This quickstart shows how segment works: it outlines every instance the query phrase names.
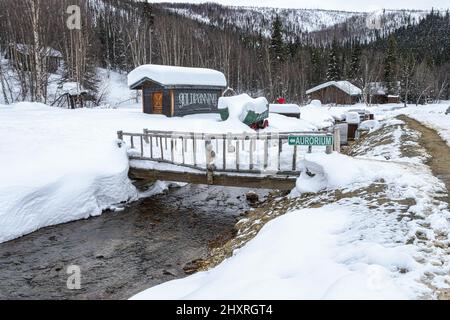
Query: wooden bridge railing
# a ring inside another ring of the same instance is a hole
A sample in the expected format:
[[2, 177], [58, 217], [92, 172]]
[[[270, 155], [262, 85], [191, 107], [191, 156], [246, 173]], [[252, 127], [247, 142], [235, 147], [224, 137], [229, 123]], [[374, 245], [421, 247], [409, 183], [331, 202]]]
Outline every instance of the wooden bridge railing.
[[272, 132], [232, 134], [220, 134], [185, 132], [153, 131], [144, 128], [143, 133], [131, 133], [118, 131], [118, 138], [126, 143], [130, 147], [129, 158], [133, 160], [146, 160], [176, 165], [204, 171], [250, 174], [285, 175], [299, 175], [298, 163], [302, 154], [314, 152], [324, 152], [331, 153], [337, 146], [314, 146], [300, 146], [287, 144], [290, 135], [311, 135], [336, 136], [336, 132], [332, 133], [323, 131], [315, 132]]

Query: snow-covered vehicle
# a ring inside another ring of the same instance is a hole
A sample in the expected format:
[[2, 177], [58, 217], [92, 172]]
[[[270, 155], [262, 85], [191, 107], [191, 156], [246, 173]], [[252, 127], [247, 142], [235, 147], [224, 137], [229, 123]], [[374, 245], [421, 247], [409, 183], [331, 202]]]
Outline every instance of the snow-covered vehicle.
[[253, 129], [264, 128], [268, 126], [269, 106], [267, 99], [263, 97], [255, 98], [255, 99], [246, 94], [236, 95], [238, 96], [226, 97], [222, 97], [219, 99], [218, 106], [219, 113], [223, 121], [230, 119], [238, 119], [245, 124], [249, 126]]

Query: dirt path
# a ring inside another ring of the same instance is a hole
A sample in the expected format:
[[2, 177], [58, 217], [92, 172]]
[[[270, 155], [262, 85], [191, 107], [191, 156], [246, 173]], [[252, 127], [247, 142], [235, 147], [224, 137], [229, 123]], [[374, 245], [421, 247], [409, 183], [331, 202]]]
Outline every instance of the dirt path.
[[[21, 238], [0, 244], [0, 299], [125, 299], [149, 287], [178, 278], [185, 277], [184, 267], [193, 260], [204, 257], [208, 251], [210, 245], [221, 237], [226, 239], [232, 236], [235, 223], [241, 213], [249, 208], [245, 200], [246, 189], [187, 185], [186, 187], [171, 190], [167, 193], [144, 199], [127, 207], [121, 212], [109, 212], [97, 217], [45, 228]], [[66, 272], [69, 265], [78, 265], [81, 269], [81, 290], [68, 290], [66, 284], [68, 276]]]
[[445, 183], [447, 190], [447, 197], [443, 200], [450, 204], [450, 148], [442, 138], [438, 134], [435, 130], [428, 128], [417, 121], [401, 114], [398, 118], [403, 121], [412, 129], [421, 133], [421, 136], [419, 140], [420, 145], [425, 148], [431, 157], [426, 163], [431, 169], [435, 176]]

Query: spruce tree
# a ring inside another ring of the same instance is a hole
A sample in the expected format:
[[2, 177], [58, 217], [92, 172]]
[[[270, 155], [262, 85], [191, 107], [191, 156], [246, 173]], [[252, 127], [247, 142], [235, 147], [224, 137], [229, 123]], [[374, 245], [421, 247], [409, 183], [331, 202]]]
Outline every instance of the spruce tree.
[[328, 67], [326, 76], [328, 81], [337, 81], [341, 80], [341, 72], [339, 66], [337, 55], [337, 41], [333, 40], [332, 46], [329, 54], [328, 63]]
[[285, 44], [283, 40], [283, 27], [280, 19], [278, 15], [274, 19], [272, 26], [272, 31], [269, 51], [270, 57], [272, 81], [273, 85], [272, 98], [282, 97], [283, 93], [286, 91], [282, 80], [282, 66], [286, 59], [287, 52]]
[[351, 57], [349, 73], [349, 78], [354, 81], [360, 80], [359, 79], [361, 75], [361, 46], [358, 44], [356, 44], [352, 53]]
[[387, 94], [397, 94], [396, 90], [397, 88], [397, 43], [395, 38], [392, 36], [389, 37], [387, 50], [384, 62], [384, 83], [387, 90]]

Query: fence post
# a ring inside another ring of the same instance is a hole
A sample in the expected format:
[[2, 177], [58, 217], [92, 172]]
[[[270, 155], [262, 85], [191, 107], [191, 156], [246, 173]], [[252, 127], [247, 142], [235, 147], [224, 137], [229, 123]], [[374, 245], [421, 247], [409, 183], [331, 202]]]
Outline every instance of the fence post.
[[340, 147], [341, 143], [340, 142], [340, 131], [339, 127], [334, 127], [333, 130], [333, 147], [334, 151], [340, 152]]
[[123, 141], [123, 131], [118, 131], [117, 133], [118, 139]]
[[148, 130], [149, 129], [143, 129], [144, 136], [144, 140], [147, 144], [149, 143]]
[[212, 145], [211, 139], [208, 135], [205, 138], [205, 152], [206, 160], [207, 180], [207, 184], [212, 186], [213, 182], [214, 158], [215, 156]]

